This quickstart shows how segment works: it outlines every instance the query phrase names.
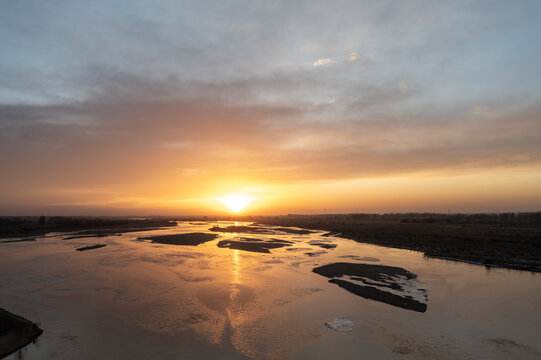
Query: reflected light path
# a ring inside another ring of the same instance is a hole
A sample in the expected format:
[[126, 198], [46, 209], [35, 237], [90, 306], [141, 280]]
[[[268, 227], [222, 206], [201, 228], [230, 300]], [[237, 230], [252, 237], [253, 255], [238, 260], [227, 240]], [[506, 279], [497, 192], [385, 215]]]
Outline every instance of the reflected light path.
[[232, 274], [232, 285], [241, 284], [240, 279], [240, 273], [241, 263], [239, 254], [239, 250], [233, 250], [232, 260], [233, 258], [231, 270]]

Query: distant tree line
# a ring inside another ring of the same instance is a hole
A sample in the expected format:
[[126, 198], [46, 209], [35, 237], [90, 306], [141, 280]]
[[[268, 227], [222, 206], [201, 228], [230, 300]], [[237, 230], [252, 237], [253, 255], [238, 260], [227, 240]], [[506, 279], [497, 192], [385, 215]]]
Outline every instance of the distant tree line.
[[518, 224], [516, 225], [534, 224], [541, 225], [541, 212], [507, 212], [505, 213], [477, 213], [471, 214], [453, 213], [449, 214], [435, 213], [387, 213], [383, 214], [367, 213], [331, 214], [317, 214], [311, 215], [293, 214], [274, 216], [235, 215], [209, 216], [188, 216], [176, 218], [177, 220], [190, 221], [216, 221], [220, 220], [239, 221], [258, 221], [288, 219], [332, 221], [362, 221], [416, 223], [437, 223], [460, 224]]
[[124, 225], [165, 224], [170, 222], [169, 218], [140, 218], [136, 219], [130, 218], [115, 218], [93, 217], [78, 217], [56, 216], [47, 217], [43, 216], [27, 217], [21, 216], [5, 217], [0, 217], [0, 225], [19, 226], [27, 226], [31, 227], [35, 226], [58, 227], [67, 227], [96, 226], [100, 227], [105, 226], [119, 226]]
[[[336, 219], [366, 221], [399, 221], [405, 223], [438, 223], [461, 224], [531, 224], [541, 224], [541, 212], [508, 212], [504, 213], [484, 213], [464, 214], [460, 213], [456, 214], [426, 213], [395, 213], [377, 214], [363, 213], [341, 214], [319, 215], [313, 215], [313, 217], [320, 217], [323, 219]], [[289, 215], [289, 217], [301, 216], [303, 215]]]

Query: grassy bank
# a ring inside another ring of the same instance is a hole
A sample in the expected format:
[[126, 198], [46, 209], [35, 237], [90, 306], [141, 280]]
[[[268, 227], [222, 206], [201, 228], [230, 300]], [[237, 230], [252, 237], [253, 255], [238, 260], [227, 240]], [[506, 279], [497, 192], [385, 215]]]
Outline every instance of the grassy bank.
[[492, 266], [541, 272], [541, 225], [535, 221], [511, 221], [494, 217], [488, 219], [494, 221], [473, 220], [467, 217], [462, 221], [456, 221], [451, 218], [417, 217], [405, 217], [361, 219], [346, 215], [306, 216], [286, 216], [257, 219], [262, 223], [283, 226], [290, 226], [328, 231], [356, 241], [386, 246], [422, 251], [426, 256], [464, 261]]

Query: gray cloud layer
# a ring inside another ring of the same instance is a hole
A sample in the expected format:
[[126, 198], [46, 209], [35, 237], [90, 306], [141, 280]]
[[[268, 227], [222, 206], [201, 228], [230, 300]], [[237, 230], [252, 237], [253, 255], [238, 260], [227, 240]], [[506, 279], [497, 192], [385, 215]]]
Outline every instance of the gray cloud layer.
[[[164, 157], [166, 164], [192, 168], [201, 167], [220, 173], [229, 171], [264, 172], [277, 180], [293, 178], [298, 180], [347, 178], [446, 168], [482, 167], [537, 163], [539, 158], [540, 104], [509, 111], [505, 104], [486, 107], [480, 113], [473, 108], [393, 110], [392, 105], [411, 95], [402, 93], [394, 87], [367, 86], [356, 98], [339, 100], [321, 105], [303, 102], [284, 104], [258, 104], [257, 89], [287, 87], [288, 78], [253, 79], [213, 85], [181, 82], [169, 80], [161, 83], [145, 83], [143, 79], [119, 74], [107, 79], [92, 100], [57, 105], [4, 105], [0, 107], [2, 147], [6, 153], [15, 150], [13, 158], [24, 157], [25, 164], [31, 168], [40, 168], [40, 157], [52, 154], [44, 167], [75, 163], [85, 167], [94, 159], [105, 157], [125, 165], [134, 154], [141, 161]], [[17, 162], [7, 158], [3, 168], [18, 167]], [[310, 79], [315, 87], [322, 85]], [[274, 175], [269, 169], [278, 169]]]

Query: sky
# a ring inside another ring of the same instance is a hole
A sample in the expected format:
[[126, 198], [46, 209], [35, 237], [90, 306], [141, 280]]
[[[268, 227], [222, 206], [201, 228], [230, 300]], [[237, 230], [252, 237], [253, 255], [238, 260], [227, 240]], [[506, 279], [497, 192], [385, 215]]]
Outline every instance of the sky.
[[375, 212], [492, 212], [541, 210], [541, 22], [541, 1], [386, 1], [119, 1], [60, 1], [0, 0], [0, 215], [175, 215], [228, 213], [216, 199], [234, 193], [258, 198], [245, 211], [252, 214]]

